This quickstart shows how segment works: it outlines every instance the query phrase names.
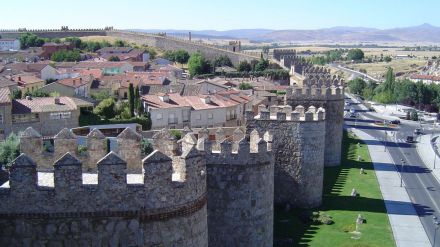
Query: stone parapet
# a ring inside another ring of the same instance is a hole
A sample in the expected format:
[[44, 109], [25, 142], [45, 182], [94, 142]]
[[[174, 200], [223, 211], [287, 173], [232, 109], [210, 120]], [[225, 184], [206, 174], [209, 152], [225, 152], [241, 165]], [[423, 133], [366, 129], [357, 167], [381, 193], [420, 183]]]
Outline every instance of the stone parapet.
[[303, 87], [293, 86], [289, 87], [286, 91], [285, 100], [287, 102], [294, 100], [322, 101], [337, 100], [344, 100], [344, 87], [340, 86], [326, 86], [324, 85], [319, 87], [315, 85], [310, 86], [304, 85]]

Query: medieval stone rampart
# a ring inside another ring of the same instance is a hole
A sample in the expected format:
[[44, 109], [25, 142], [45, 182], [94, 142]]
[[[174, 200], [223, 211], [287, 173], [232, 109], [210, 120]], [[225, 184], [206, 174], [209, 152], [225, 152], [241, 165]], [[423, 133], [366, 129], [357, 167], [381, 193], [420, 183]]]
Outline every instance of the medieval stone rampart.
[[[43, 149], [43, 139], [41, 135], [31, 127], [28, 127], [22, 134], [20, 138], [20, 152], [25, 153], [37, 163], [39, 171], [52, 171], [52, 163], [63, 155], [68, 152], [72, 154], [82, 162], [82, 167], [84, 171], [97, 171], [96, 163], [108, 153], [107, 146], [107, 139], [99, 130], [93, 129], [86, 138], [86, 151], [79, 150], [78, 145], [77, 136], [66, 128], [61, 130], [58, 134], [54, 136], [54, 152], [50, 153]], [[127, 168], [129, 172], [142, 173], [142, 168], [138, 165], [142, 159], [140, 147], [142, 136], [130, 128], [127, 128], [117, 136], [117, 149], [116, 153], [127, 162]]]
[[325, 111], [321, 108], [317, 110], [315, 107], [310, 107], [306, 110], [301, 106], [297, 106], [293, 112], [291, 106], [271, 106], [269, 110], [263, 105], [260, 105], [258, 116], [254, 116], [253, 112], [246, 112], [246, 126], [248, 135], [255, 135], [256, 130], [260, 135], [265, 133], [264, 138], [270, 145], [273, 150], [275, 157], [275, 193], [274, 197], [275, 203], [282, 204], [289, 204], [294, 207], [311, 208], [319, 206], [322, 200], [324, 157], [325, 130]]
[[261, 138], [257, 133], [250, 136], [245, 136], [244, 132], [238, 129], [228, 139], [221, 127], [216, 133], [214, 141], [209, 140], [208, 132], [205, 128], [198, 132], [198, 139], [193, 135], [188, 134], [182, 139], [178, 141], [166, 130], [162, 130], [154, 136], [154, 147], [165, 153], [172, 154], [186, 152], [186, 147], [196, 145], [198, 150], [204, 153], [207, 164], [208, 223], [209, 241], [209, 246], [273, 246], [273, 229], [274, 165], [273, 154], [268, 147], [268, 143]]
[[174, 50], [183, 49], [189, 52], [189, 53], [200, 52], [208, 59], [214, 59], [219, 56], [224, 55], [228, 56], [233, 64], [236, 65], [241, 61], [250, 61], [254, 59], [259, 59], [259, 57], [243, 52], [235, 52], [220, 48], [216, 46], [203, 43], [195, 42], [169, 36], [136, 32], [123, 31], [119, 30], [114, 30], [106, 33], [110, 36], [125, 40], [135, 41], [141, 44], [145, 44], [149, 46], [153, 46], [165, 50]]
[[325, 114], [326, 122], [325, 131], [326, 129], [325, 148], [325, 166], [335, 166], [340, 165], [341, 159], [343, 123], [344, 101], [344, 87], [340, 85], [342, 81], [339, 79], [335, 79], [332, 86], [323, 85], [319, 87], [314, 84], [311, 87], [306, 85], [302, 87], [293, 86], [288, 89], [285, 96], [285, 104], [295, 107], [296, 105], [301, 105], [307, 108], [311, 106], [326, 108]]
[[[12, 163], [9, 182], [0, 188], [0, 225], [2, 229], [0, 240], [2, 246], [27, 246], [46, 245], [71, 246], [208, 246], [206, 200], [206, 167], [203, 152], [197, 150], [195, 145], [184, 145], [184, 153], [177, 157], [170, 157], [156, 150], [137, 164], [144, 169], [142, 174], [127, 174], [127, 163], [113, 151], [97, 162], [98, 170], [96, 174], [83, 174], [80, 160], [70, 153], [65, 154], [54, 163], [52, 172], [37, 174], [37, 165], [27, 154], [22, 154]], [[173, 162], [178, 162], [174, 166], [181, 166], [178, 171], [173, 170]], [[182, 175], [179, 171], [185, 171]]]

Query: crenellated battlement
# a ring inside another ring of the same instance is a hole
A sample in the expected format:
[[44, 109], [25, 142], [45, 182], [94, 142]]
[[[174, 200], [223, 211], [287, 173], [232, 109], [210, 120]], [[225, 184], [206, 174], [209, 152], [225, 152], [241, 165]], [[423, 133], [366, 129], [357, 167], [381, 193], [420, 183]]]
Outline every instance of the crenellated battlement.
[[301, 87], [295, 85], [290, 87], [286, 91], [285, 97], [286, 101], [295, 100], [303, 100], [312, 101], [316, 100], [320, 101], [337, 100], [344, 100], [344, 86], [326, 86], [324, 85], [320, 87], [315, 85], [310, 85], [312, 86], [305, 85]]
[[[58, 134], [53, 137], [54, 147], [53, 152], [49, 152], [44, 148], [43, 141], [43, 137], [35, 130], [29, 126], [20, 137], [20, 152], [25, 153], [37, 163], [39, 171], [49, 171], [53, 170], [52, 163], [68, 152], [73, 155], [82, 162], [82, 169], [85, 171], [97, 171], [98, 167], [96, 166], [97, 162], [105, 156], [111, 150], [108, 150], [108, 140], [99, 130], [94, 129], [85, 137], [86, 145], [81, 148], [78, 143], [78, 137], [67, 128], [61, 130]], [[127, 162], [129, 171], [134, 172], [141, 173], [141, 167], [137, 165], [142, 161], [140, 144], [142, 137], [131, 128], [127, 128], [119, 134], [116, 139], [117, 144], [117, 149], [116, 153], [120, 156]]]
[[184, 143], [184, 153], [175, 157], [166, 155], [156, 150], [145, 158], [137, 165], [142, 168], [142, 174], [127, 174], [127, 162], [114, 152], [110, 152], [96, 163], [98, 173], [83, 173], [82, 162], [72, 154], [68, 152], [54, 162], [52, 172], [37, 172], [38, 166], [28, 155], [23, 153], [13, 161], [10, 171], [10, 181], [0, 188], [0, 199], [4, 202], [0, 206], [0, 214], [39, 213], [75, 213], [117, 211], [159, 212], [173, 209], [202, 200], [206, 195], [206, 163], [202, 152], [196, 149], [195, 144]]
[[288, 105], [276, 106], [270, 106], [268, 110], [265, 105], [259, 105], [258, 110], [258, 115], [256, 115], [251, 111], [246, 111], [245, 115], [248, 121], [255, 119], [256, 120], [269, 120], [298, 122], [302, 122], [325, 121], [325, 109], [321, 107], [317, 109], [313, 105], [306, 109], [301, 105], [296, 106], [292, 112], [292, 107]]
[[269, 164], [272, 160], [272, 152], [270, 143], [266, 142], [262, 136], [260, 137], [258, 132], [254, 131], [247, 137], [241, 129], [237, 128], [229, 139], [225, 137], [223, 129], [219, 128], [216, 133], [214, 141], [209, 140], [205, 132], [199, 133], [199, 139], [197, 139], [197, 149], [205, 152], [205, 155], [207, 164], [241, 165], [243, 166], [248, 165], [254, 165]]

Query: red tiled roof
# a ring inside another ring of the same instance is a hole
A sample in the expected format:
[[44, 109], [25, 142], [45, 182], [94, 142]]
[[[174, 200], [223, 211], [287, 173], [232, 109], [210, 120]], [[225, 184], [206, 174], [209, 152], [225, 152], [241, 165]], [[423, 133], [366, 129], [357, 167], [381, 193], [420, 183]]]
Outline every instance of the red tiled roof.
[[103, 75], [102, 70], [98, 69], [79, 69], [78, 71], [81, 76], [91, 76], [95, 79], [98, 79], [102, 77]]
[[11, 100], [10, 91], [8, 87], [2, 87], [4, 88], [0, 88], [0, 104], [2, 105], [11, 103]]
[[70, 87], [77, 88], [81, 86], [85, 85], [91, 82], [90, 79], [90, 77], [86, 76], [87, 77], [68, 78], [59, 80], [55, 83], [57, 83]]
[[22, 85], [32, 84], [37, 83], [45, 81], [41, 79], [34, 75], [15, 75], [15, 76], [11, 78], [13, 78], [13, 80], [17, 82], [19, 86]]
[[436, 81], [440, 81], [440, 76], [427, 75], [415, 74], [413, 76], [412, 74], [410, 78], [416, 80], [427, 80]]
[[69, 97], [59, 97], [60, 103], [55, 105], [55, 97], [40, 97], [42, 98], [23, 99], [13, 100], [12, 113], [16, 114], [37, 113], [46, 112], [69, 111], [76, 110], [77, 106], [73, 100]]
[[183, 97], [176, 93], [172, 94], [167, 94], [169, 98], [169, 101], [165, 102], [161, 100], [159, 96], [165, 96], [165, 94], [150, 95], [146, 95], [142, 96], [142, 100], [146, 101], [148, 105], [149, 105], [156, 108], [167, 108], [184, 107], [188, 107], [192, 106], [187, 102], [186, 103], [185, 97]]

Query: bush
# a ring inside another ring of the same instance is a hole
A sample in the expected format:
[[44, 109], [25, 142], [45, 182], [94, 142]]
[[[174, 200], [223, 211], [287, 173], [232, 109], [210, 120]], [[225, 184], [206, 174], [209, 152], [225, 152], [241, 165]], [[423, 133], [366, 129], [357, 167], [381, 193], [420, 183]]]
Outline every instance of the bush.
[[182, 132], [178, 130], [172, 129], [174, 130], [170, 130], [170, 134], [174, 136], [177, 140], [180, 140], [182, 137]]
[[53, 53], [51, 57], [51, 60], [57, 62], [73, 62], [80, 61], [81, 59], [81, 55], [79, 51], [77, 50], [70, 51], [68, 50], [61, 50]]
[[115, 117], [115, 112], [114, 110], [115, 106], [115, 102], [113, 98], [109, 98], [102, 101], [97, 105], [93, 111], [94, 114], [98, 115], [103, 118], [110, 119], [114, 117]]
[[152, 144], [145, 138], [142, 138], [141, 143], [141, 150], [144, 155], [148, 155], [154, 151]]
[[239, 89], [241, 90], [245, 90], [252, 89], [253, 87], [250, 83], [244, 82], [239, 84]]
[[142, 126], [142, 130], [150, 130], [151, 128], [151, 121], [149, 117], [147, 116], [135, 117], [127, 119], [114, 118], [108, 119], [103, 119], [99, 116], [96, 114], [92, 112], [83, 112], [80, 114], [79, 121], [79, 125], [82, 126], [96, 125], [107, 124], [114, 124], [135, 123], [139, 124]]
[[417, 111], [412, 111], [410, 116], [411, 120], [416, 121], [418, 121], [418, 115]]
[[6, 139], [4, 142], [0, 143], [0, 164], [8, 168], [10, 167], [12, 161], [19, 156], [19, 145], [20, 141], [18, 136], [13, 133], [11, 133]]

